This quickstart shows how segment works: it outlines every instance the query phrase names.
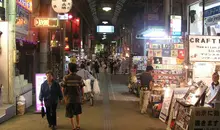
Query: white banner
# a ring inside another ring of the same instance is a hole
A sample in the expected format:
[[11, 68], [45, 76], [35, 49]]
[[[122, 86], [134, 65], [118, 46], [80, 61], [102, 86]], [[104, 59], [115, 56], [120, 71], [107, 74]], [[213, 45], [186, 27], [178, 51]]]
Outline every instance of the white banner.
[[196, 62], [197, 61], [203, 61], [207, 62], [208, 61], [212, 62], [215, 61], [220, 61], [220, 37], [216, 36], [189, 36], [189, 55], [190, 61]]

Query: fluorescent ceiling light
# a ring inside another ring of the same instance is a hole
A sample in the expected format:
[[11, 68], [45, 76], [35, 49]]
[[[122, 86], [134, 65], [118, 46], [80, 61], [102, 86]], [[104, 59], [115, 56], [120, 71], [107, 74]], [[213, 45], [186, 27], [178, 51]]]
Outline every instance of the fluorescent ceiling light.
[[108, 24], [108, 21], [104, 21], [101, 23], [105, 24]]
[[111, 10], [111, 7], [103, 7], [102, 9], [107, 12]]
[[102, 33], [105, 35], [107, 33]]

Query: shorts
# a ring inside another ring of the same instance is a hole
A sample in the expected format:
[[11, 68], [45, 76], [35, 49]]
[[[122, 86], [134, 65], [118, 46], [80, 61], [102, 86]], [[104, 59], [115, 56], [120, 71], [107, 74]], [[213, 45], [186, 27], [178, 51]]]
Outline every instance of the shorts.
[[82, 114], [82, 108], [80, 103], [70, 103], [66, 105], [66, 117], [71, 118], [72, 118], [76, 115]]

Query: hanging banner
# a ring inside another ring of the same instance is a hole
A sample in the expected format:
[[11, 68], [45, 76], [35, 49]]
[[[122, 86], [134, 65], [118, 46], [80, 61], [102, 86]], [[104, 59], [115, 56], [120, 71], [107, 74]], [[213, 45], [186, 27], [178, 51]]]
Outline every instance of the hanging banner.
[[190, 61], [193, 62], [203, 61], [208, 62], [212, 62], [216, 61], [216, 62], [220, 61], [220, 37], [216, 36], [194, 36], [190, 35], [189, 38], [189, 49]]

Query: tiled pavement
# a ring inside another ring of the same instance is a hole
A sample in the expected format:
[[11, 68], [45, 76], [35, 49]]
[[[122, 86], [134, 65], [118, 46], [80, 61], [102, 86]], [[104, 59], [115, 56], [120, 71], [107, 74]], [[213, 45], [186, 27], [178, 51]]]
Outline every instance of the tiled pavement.
[[[123, 75], [115, 75], [111, 76], [107, 75], [102, 75], [102, 81], [105, 81], [100, 83], [100, 87], [102, 92], [100, 96], [96, 97], [97, 101], [95, 101], [95, 106], [91, 107], [88, 103], [83, 105], [83, 113], [81, 117], [82, 122], [81, 123], [82, 130], [165, 130], [166, 125], [156, 118], [152, 118], [150, 114], [141, 115], [138, 110], [138, 98], [133, 95], [129, 94], [126, 85], [127, 77]], [[42, 119], [40, 115], [33, 113], [35, 107], [33, 107], [23, 116], [17, 116], [2, 124], [0, 124], [0, 130], [48, 130], [46, 119]], [[71, 130], [70, 123], [68, 119], [64, 117], [65, 109], [63, 105], [58, 109], [58, 130]]]

